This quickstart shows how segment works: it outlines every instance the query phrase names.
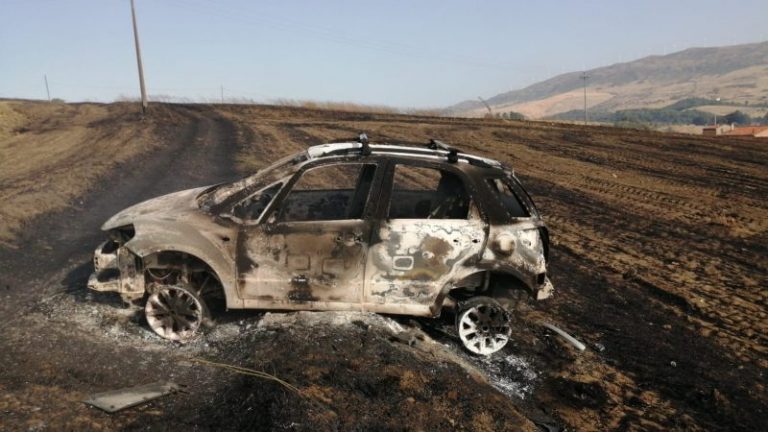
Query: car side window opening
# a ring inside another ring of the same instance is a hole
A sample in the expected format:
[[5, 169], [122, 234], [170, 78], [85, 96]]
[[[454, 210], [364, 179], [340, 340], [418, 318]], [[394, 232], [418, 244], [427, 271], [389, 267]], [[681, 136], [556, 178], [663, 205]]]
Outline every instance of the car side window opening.
[[396, 165], [388, 215], [389, 219], [468, 219], [470, 204], [470, 199], [463, 182], [459, 176], [453, 173], [439, 169], [401, 165]]
[[279, 222], [318, 221], [361, 219], [373, 181], [376, 166], [372, 164], [357, 164], [338, 164], [316, 167], [303, 172], [282, 204], [277, 220]]
[[253, 194], [240, 202], [233, 208], [232, 213], [234, 216], [243, 220], [258, 220], [261, 215], [279, 191], [282, 186], [282, 183], [277, 183]]
[[489, 178], [487, 181], [492, 190], [496, 193], [503, 206], [512, 217], [529, 217], [530, 215], [510, 186], [510, 185], [500, 178]]

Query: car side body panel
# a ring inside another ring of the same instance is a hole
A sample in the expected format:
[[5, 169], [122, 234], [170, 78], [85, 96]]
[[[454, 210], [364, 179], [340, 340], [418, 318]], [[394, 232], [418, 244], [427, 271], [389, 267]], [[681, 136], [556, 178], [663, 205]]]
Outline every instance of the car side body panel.
[[[103, 229], [114, 230], [130, 225], [136, 233], [115, 252], [115, 262], [127, 263], [126, 251], [138, 258], [138, 265], [132, 270], [130, 265], [117, 265], [123, 276], [121, 291], [133, 297], [143, 289], [141, 261], [163, 252], [187, 254], [207, 264], [220, 282], [228, 308], [246, 308], [292, 310], [355, 310], [424, 316], [438, 316], [444, 299], [455, 289], [467, 288], [459, 283], [479, 274], [494, 272], [513, 275], [537, 298], [545, 298], [552, 294], [552, 286], [546, 274], [546, 240], [542, 238], [543, 222], [528, 198], [520, 200], [529, 208], [530, 217], [510, 218], [486, 184], [486, 178], [514, 178], [497, 162], [480, 158], [449, 163], [442, 152], [394, 146], [373, 146], [373, 153], [356, 152], [355, 142], [313, 147], [294, 164], [283, 164], [270, 180], [282, 182], [282, 186], [259, 217], [246, 222], [233, 216], [231, 210], [236, 204], [257, 191], [253, 183], [244, 179], [231, 185], [243, 184], [243, 193], [228, 191], [224, 203], [203, 208], [196, 199], [206, 188], [199, 188], [160, 197], [123, 210], [105, 223]], [[376, 164], [377, 169], [361, 219], [280, 223], [275, 218], [301, 173], [313, 167], [339, 163]], [[394, 167], [398, 164], [431, 167], [453, 173], [461, 179], [472, 201], [468, 216], [464, 219], [388, 219], [387, 208], [392, 197]], [[115, 290], [114, 286], [95, 280], [91, 287], [98, 290]], [[111, 262], [112, 257], [99, 254], [96, 261]], [[351, 153], [334, 153], [346, 149]]]
[[159, 220], [145, 221], [139, 220], [134, 223], [137, 235], [123, 246], [139, 257], [144, 258], [162, 252], [176, 252], [188, 254], [199, 259], [211, 267], [220, 281], [224, 291], [228, 308], [243, 308], [243, 303], [236, 289], [233, 239], [237, 231], [231, 227], [213, 224], [203, 220], [196, 224], [193, 220], [181, 221], [165, 221]]

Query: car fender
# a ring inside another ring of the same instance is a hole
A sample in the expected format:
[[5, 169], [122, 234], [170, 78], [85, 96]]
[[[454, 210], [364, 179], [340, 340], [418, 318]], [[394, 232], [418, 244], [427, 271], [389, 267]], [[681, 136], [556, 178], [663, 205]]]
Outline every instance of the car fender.
[[231, 234], [229, 230], [222, 226], [219, 230], [213, 229], [204, 233], [196, 227], [177, 221], [164, 221], [160, 220], [144, 221], [138, 220], [133, 223], [136, 235], [123, 246], [139, 257], [143, 258], [155, 253], [169, 251], [185, 253], [194, 256], [209, 265], [221, 282], [225, 295], [228, 308], [243, 308], [243, 302], [237, 293], [233, 258], [227, 248]]

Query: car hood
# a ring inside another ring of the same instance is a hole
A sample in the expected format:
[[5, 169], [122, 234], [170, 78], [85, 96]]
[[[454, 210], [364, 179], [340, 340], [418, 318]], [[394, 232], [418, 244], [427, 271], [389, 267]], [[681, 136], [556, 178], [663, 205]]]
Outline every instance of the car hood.
[[103, 224], [101, 229], [105, 231], [135, 223], [138, 220], [151, 220], [156, 219], [170, 221], [175, 221], [191, 213], [200, 211], [198, 205], [196, 198], [201, 192], [208, 188], [207, 186], [176, 192], [148, 200], [127, 208], [114, 215]]

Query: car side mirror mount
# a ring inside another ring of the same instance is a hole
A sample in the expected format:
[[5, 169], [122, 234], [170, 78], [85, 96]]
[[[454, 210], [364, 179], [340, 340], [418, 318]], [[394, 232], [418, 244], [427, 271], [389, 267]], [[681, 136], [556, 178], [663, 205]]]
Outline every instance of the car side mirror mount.
[[227, 219], [236, 223], [241, 224], [243, 223], [243, 220], [233, 214], [234, 213], [228, 212], [224, 212], [219, 214], [219, 218]]

